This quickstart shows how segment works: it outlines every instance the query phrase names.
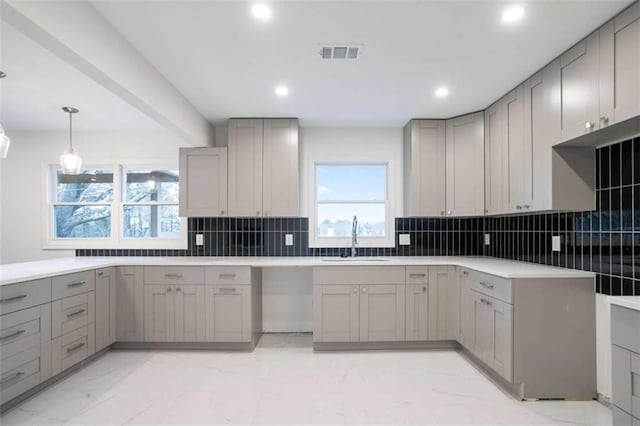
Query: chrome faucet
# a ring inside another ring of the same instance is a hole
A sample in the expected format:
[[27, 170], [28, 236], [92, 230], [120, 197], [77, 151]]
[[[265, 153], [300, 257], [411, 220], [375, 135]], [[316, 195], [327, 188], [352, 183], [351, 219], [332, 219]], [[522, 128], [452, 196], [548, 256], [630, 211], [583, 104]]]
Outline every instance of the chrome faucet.
[[358, 223], [357, 216], [354, 215], [353, 219], [352, 230], [352, 241], [351, 254], [352, 258], [357, 256], [356, 246], [358, 242], [357, 239], [357, 227]]

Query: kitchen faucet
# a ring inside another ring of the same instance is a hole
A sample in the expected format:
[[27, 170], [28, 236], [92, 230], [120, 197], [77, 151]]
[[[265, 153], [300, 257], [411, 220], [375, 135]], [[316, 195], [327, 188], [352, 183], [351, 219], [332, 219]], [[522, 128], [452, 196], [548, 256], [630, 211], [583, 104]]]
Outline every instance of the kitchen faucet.
[[354, 215], [353, 219], [352, 230], [352, 241], [351, 254], [352, 258], [357, 256], [356, 245], [358, 241], [357, 240], [357, 227], [358, 223], [357, 216]]

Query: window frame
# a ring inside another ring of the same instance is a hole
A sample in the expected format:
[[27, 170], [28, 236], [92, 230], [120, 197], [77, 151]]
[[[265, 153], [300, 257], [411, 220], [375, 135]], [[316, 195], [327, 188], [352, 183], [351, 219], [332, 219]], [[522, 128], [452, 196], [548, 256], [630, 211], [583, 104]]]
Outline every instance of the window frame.
[[379, 248], [395, 247], [395, 218], [393, 214], [392, 203], [392, 197], [391, 165], [389, 161], [313, 161], [310, 197], [311, 205], [309, 211], [309, 248], [335, 248], [352, 247], [351, 237], [338, 237], [318, 236], [318, 204], [382, 204], [382, 201], [344, 200], [334, 201], [318, 200], [317, 185], [317, 168], [330, 166], [341, 167], [378, 167], [383, 166], [385, 170], [385, 198], [384, 202], [385, 220], [385, 237], [372, 237], [358, 236], [356, 247]]
[[[86, 161], [82, 169], [107, 170], [113, 170], [113, 198], [111, 202], [111, 236], [104, 238], [56, 238], [55, 232], [54, 205], [65, 205], [56, 201], [56, 173], [60, 168], [58, 164], [50, 163], [43, 163], [43, 183], [44, 193], [43, 224], [43, 250], [106, 249], [188, 249], [188, 222], [186, 218], [180, 216], [180, 233], [178, 238], [140, 238], [124, 237], [123, 210], [125, 205], [138, 204], [125, 201], [126, 170], [143, 169], [170, 170], [179, 170], [178, 165], [164, 160], [146, 162], [134, 161], [122, 161], [115, 163], [108, 163], [96, 161]], [[159, 205], [173, 205], [174, 203], [163, 202]], [[109, 203], [96, 203], [95, 205], [105, 205]]]

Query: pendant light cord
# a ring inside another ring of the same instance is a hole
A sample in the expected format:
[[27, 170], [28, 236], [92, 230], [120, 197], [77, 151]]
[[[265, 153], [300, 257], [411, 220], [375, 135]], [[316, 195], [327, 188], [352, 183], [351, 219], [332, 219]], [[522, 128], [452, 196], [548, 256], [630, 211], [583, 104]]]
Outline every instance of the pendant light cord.
[[72, 117], [73, 115], [70, 111], [69, 113], [69, 127], [70, 145], [70, 151], [73, 151], [73, 147], [72, 132]]

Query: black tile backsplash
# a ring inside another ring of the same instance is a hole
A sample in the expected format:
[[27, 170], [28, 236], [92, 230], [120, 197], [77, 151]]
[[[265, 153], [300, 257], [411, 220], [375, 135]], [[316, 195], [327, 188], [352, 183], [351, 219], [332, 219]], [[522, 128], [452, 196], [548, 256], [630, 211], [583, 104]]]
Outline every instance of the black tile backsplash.
[[[596, 149], [596, 210], [580, 212], [557, 212], [512, 216], [455, 218], [395, 218], [396, 248], [357, 248], [359, 256], [488, 256], [596, 272], [596, 291], [607, 295], [640, 295], [640, 137]], [[348, 255], [350, 248], [309, 248], [308, 218], [189, 218], [188, 223], [189, 248], [185, 250], [101, 249], [76, 250], [76, 256], [335, 256]], [[555, 234], [561, 236], [561, 252], [552, 252], [552, 238]], [[410, 246], [400, 246], [398, 242], [399, 234], [410, 234]], [[200, 233], [204, 234], [204, 246], [195, 246], [195, 236]], [[289, 233], [294, 235], [294, 246], [285, 246], [285, 236]], [[490, 234], [490, 246], [484, 246], [484, 233]]]

